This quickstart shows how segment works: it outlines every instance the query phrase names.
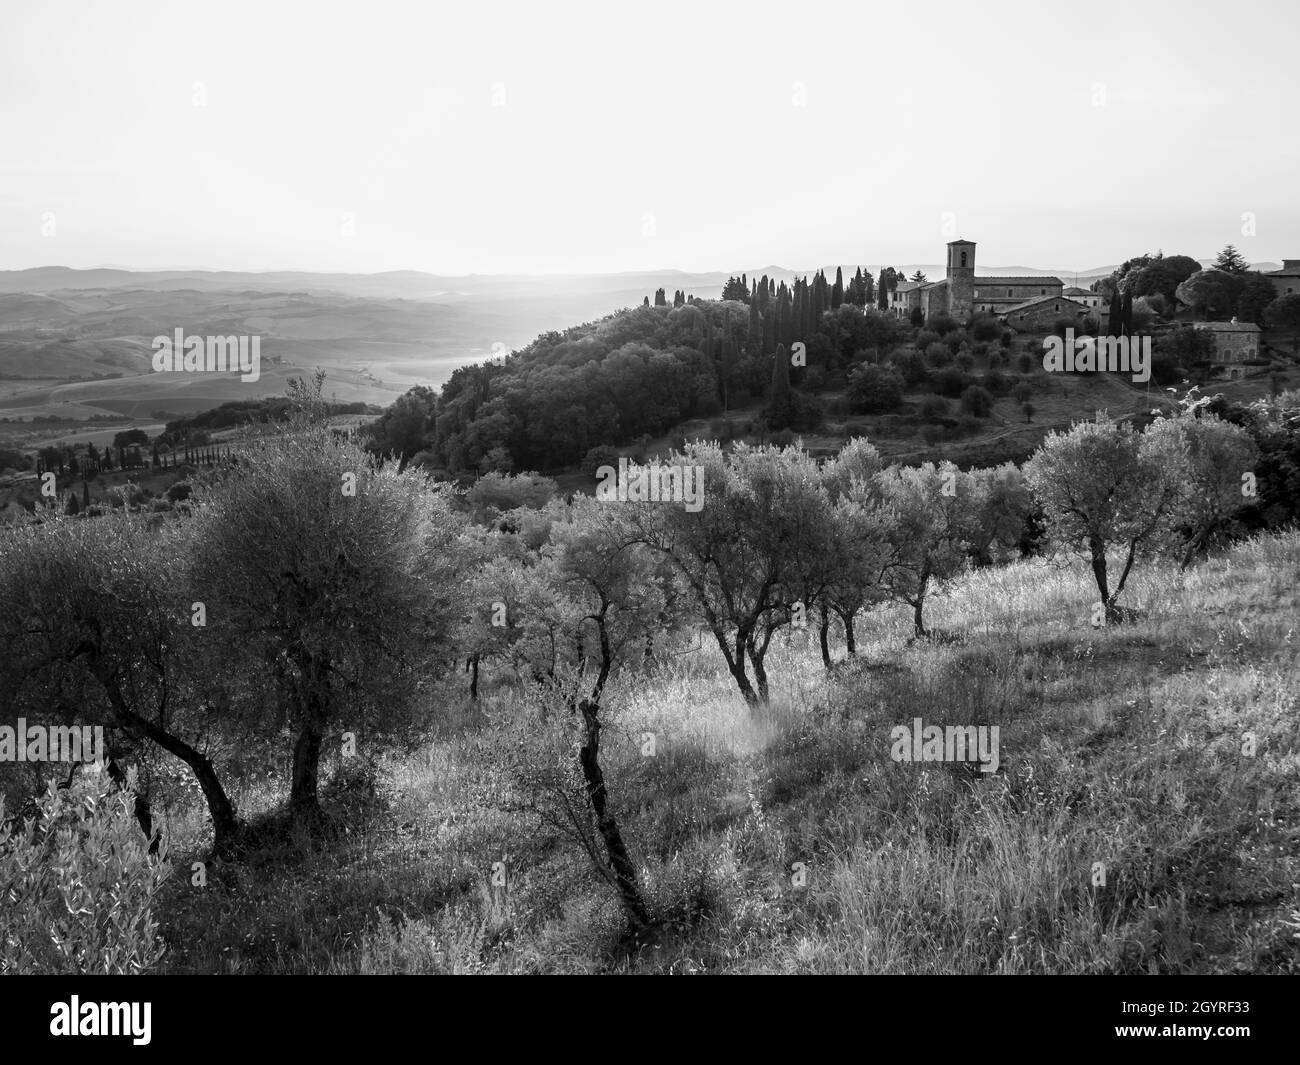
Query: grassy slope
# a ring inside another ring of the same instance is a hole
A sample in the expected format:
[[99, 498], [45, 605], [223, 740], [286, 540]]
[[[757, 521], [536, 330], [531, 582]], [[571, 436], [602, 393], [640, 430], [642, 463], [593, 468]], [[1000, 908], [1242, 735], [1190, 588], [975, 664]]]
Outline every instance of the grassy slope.
[[[536, 817], [507, 809], [505, 762], [531, 762], [543, 780], [553, 736], [504, 685], [491, 691], [485, 713], [443, 702], [438, 735], [413, 755], [386, 763], [382, 803], [334, 805], [350, 827], [338, 846], [317, 854], [290, 841], [272, 844], [241, 867], [210, 868], [207, 888], [191, 887], [188, 872], [172, 880], [161, 912], [172, 971], [487, 971], [1294, 972], [1300, 970], [1297, 720], [1300, 534], [1246, 544], [1183, 575], [1164, 568], [1137, 569], [1125, 597], [1145, 615], [1130, 627], [1094, 631], [1088, 621], [1095, 595], [1083, 566], [1033, 561], [969, 575], [931, 603], [928, 620], [952, 639], [908, 645], [906, 618], [888, 607], [863, 620], [858, 664], [825, 677], [810, 632], [774, 649], [772, 710], [753, 719], [709, 648], [613, 688], [604, 755], [614, 797], [662, 929], [634, 955], [618, 948], [619, 918], [610, 889], [595, 876], [579, 845], [556, 828], [562, 807], [543, 797]], [[1003, 772], [986, 778], [960, 767], [895, 764], [888, 759], [890, 725], [920, 716], [928, 723], [999, 723]], [[283, 775], [244, 787], [239, 799], [247, 814], [283, 801]], [[193, 813], [180, 818], [174, 850], [184, 871], [204, 833]], [[496, 861], [507, 863], [509, 888], [491, 886]], [[792, 863], [806, 863], [807, 886], [792, 886]], [[1257, 733], [1258, 754], [1242, 756], [1244, 732]], [[1093, 862], [1106, 863], [1106, 886], [1092, 887]], [[639, 752], [644, 731], [656, 733], [654, 757]]]

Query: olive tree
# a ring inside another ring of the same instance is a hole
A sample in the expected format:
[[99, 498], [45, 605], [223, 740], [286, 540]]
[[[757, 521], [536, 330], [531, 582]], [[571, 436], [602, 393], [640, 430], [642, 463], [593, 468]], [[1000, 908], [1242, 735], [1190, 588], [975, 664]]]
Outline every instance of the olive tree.
[[469, 557], [463, 548], [463, 521], [453, 509], [450, 490], [413, 471], [380, 464], [355, 444], [333, 438], [323, 425], [298, 422], [288, 431], [251, 439], [240, 464], [200, 484], [191, 500], [191, 582], [206, 611], [208, 636], [236, 666], [256, 675], [269, 698], [270, 714], [259, 705], [248, 706], [243, 725], [250, 730], [288, 728], [293, 736], [290, 808], [294, 822], [309, 827], [319, 824], [318, 777], [324, 739], [336, 728], [353, 732], [359, 742], [393, 736], [420, 706], [432, 680], [447, 666], [465, 612], [462, 592]]
[[1259, 452], [1247, 430], [1205, 411], [1188, 410], [1174, 417], [1158, 418], [1144, 430], [1143, 448], [1163, 462], [1175, 491], [1174, 511], [1175, 537], [1181, 541], [1181, 569], [1186, 569], [1217, 533], [1226, 528], [1241, 509], [1252, 501], [1254, 472]]
[[645, 542], [670, 559], [686, 586], [693, 608], [710, 629], [742, 695], [751, 706], [766, 702], [770, 693], [764, 660], [774, 633], [791, 622], [796, 602], [808, 606], [828, 579], [818, 556], [828, 545], [829, 497], [813, 460], [798, 447], [752, 447], [741, 444], [729, 456], [715, 443], [696, 442], [670, 456], [669, 466], [698, 468], [703, 478], [703, 504], [697, 511], [672, 502], [627, 504]]
[[[236, 810], [219, 777], [212, 758], [224, 700], [218, 664], [206, 658], [193, 621], [181, 566], [189, 545], [183, 529], [169, 524], [154, 529], [142, 515], [124, 509], [90, 520], [58, 518], [14, 529], [0, 538], [0, 716], [59, 726], [76, 724], [105, 727], [121, 741], [157, 748], [182, 761], [193, 774], [204, 795], [214, 827], [214, 850], [224, 852], [238, 828]], [[141, 794], [135, 800], [136, 816], [147, 835], [153, 833], [148, 803]], [[104, 758], [111, 775], [121, 784], [126, 775], [112, 750]]]
[[[1075, 552], [1089, 561], [1108, 623], [1122, 622], [1125, 613], [1117, 604], [1137, 556], [1158, 550], [1172, 523], [1179, 494], [1177, 467], [1170, 468], [1165, 437], [1156, 436], [1147, 441], [1127, 422], [1117, 423], [1101, 416], [1095, 421], [1077, 423], [1067, 432], [1052, 432], [1023, 468], [1025, 479], [1043, 509], [1049, 539], [1058, 546]], [[1107, 555], [1114, 550], [1120, 552], [1122, 564], [1118, 580], [1112, 587]]]
[[891, 549], [882, 569], [882, 583], [894, 599], [913, 607], [913, 627], [916, 638], [928, 637], [923, 611], [926, 598], [934, 583], [954, 576], [966, 567], [968, 553], [980, 527], [981, 509], [976, 479], [951, 463], [927, 463], [919, 467], [890, 466], [876, 476], [880, 497], [890, 516], [887, 539]]
[[831, 612], [841, 620], [848, 656], [856, 655], [855, 619], [860, 610], [889, 597], [882, 579], [894, 551], [888, 537], [894, 515], [885, 504], [877, 478], [883, 466], [877, 450], [864, 438], [854, 438], [821, 471], [830, 500], [829, 526], [832, 532], [831, 549], [824, 559], [829, 577], [820, 604], [819, 643], [824, 666], [832, 666], [828, 637]]

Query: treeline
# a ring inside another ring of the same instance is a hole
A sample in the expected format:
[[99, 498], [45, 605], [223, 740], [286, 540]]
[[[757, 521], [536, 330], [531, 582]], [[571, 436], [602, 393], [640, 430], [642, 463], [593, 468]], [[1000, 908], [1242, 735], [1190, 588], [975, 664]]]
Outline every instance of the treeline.
[[789, 370], [792, 384], [806, 392], [844, 383], [849, 369], [880, 349], [893, 348], [910, 330], [891, 318], [847, 304], [829, 310], [815, 283], [761, 287], [770, 295], [749, 302], [690, 300], [678, 306], [646, 306], [619, 312], [600, 321], [545, 335], [501, 362], [458, 368], [439, 394], [422, 387], [410, 390], [368, 428], [371, 449], [456, 473], [560, 468], [580, 464], [595, 447], [625, 445], [659, 435], [688, 419], [705, 418], [766, 397], [771, 387], [778, 345], [789, 352], [797, 341], [805, 344], [805, 361]]
[[1117, 315], [1131, 316], [1135, 300], [1141, 310], [1167, 319], [1173, 317], [1184, 307], [1209, 320], [1233, 318], [1293, 334], [1300, 332], [1300, 295], [1280, 296], [1270, 278], [1253, 269], [1236, 248], [1229, 243], [1210, 266], [1203, 269], [1197, 259], [1184, 255], [1144, 254], [1125, 261], [1112, 274], [1093, 283], [1092, 290], [1109, 295], [1111, 321], [1118, 321]]
[[[288, 420], [293, 410], [293, 400], [282, 396], [253, 400], [229, 401], [209, 410], [167, 422], [163, 432], [158, 438], [159, 445], [166, 448], [186, 444], [203, 444], [208, 442], [208, 434], [239, 425], [262, 423], [282, 423]], [[326, 404], [329, 415], [341, 415], [379, 413], [380, 408], [360, 402]]]

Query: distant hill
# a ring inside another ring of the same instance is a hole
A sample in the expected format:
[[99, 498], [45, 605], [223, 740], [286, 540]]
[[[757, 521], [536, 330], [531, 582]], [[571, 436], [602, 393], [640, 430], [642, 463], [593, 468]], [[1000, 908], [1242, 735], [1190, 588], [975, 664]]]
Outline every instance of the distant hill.
[[[0, 271], [0, 294], [48, 294], [89, 290], [110, 291], [133, 289], [166, 292], [228, 293], [232, 292], [297, 293], [312, 296], [345, 295], [359, 298], [452, 303], [475, 303], [508, 300], [536, 305], [559, 300], [581, 312], [550, 324], [551, 328], [612, 312], [620, 307], [636, 304], [662, 286], [670, 294], [678, 289], [703, 298], [717, 298], [729, 276], [768, 277], [787, 284], [823, 269], [832, 279], [838, 265], [849, 278], [859, 266], [876, 276], [884, 266], [892, 266], [909, 276], [919, 269], [934, 281], [946, 275], [943, 263], [839, 263], [797, 269], [773, 265], [750, 270], [692, 272], [672, 269], [596, 274], [548, 275], [439, 275], [408, 270], [366, 274], [297, 272], [139, 271], [110, 268], [80, 270], [63, 267], [44, 267], [15, 271]], [[1076, 274], [1081, 282], [1112, 273], [1113, 266], [1084, 271], [1022, 265], [978, 266], [978, 273], [988, 276], [1056, 276], [1071, 283]], [[585, 298], [589, 312], [584, 316], [578, 306]], [[1272, 264], [1261, 264], [1260, 268], [1278, 268]]]

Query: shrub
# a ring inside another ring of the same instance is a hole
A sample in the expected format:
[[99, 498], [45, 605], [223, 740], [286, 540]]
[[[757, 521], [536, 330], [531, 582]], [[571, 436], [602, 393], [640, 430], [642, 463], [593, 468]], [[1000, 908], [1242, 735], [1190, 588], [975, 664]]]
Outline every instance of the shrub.
[[919, 352], [908, 350], [903, 350], [893, 353], [890, 357], [890, 361], [902, 376], [905, 382], [910, 385], [922, 384], [929, 380], [929, 372], [926, 367], [924, 358]]
[[968, 328], [971, 336], [978, 341], [990, 341], [996, 339], [1001, 331], [999, 324], [994, 316], [986, 315], [981, 315], [972, 320]]
[[855, 413], [883, 413], [896, 409], [901, 401], [903, 390], [903, 379], [894, 369], [870, 365], [858, 366], [851, 374], [848, 395]]
[[598, 445], [588, 450], [583, 460], [583, 470], [593, 478], [597, 476], [597, 470], [602, 466], [609, 466], [617, 468], [620, 455], [618, 449], [610, 445]]
[[[158, 858], [148, 855], [148, 844], [133, 815], [134, 798], [130, 790], [99, 790], [109, 782], [96, 778], [77, 781], [70, 789], [58, 790], [52, 782], [37, 804], [35, 815], [19, 824], [8, 822], [6, 835], [0, 839], [0, 880], [6, 894], [0, 902], [0, 974], [128, 974], [145, 972], [158, 962], [165, 950], [153, 913], [154, 896], [170, 872], [162, 847]], [[6, 825], [3, 802], [0, 798], [0, 825]]]
[[941, 368], [947, 366], [952, 360], [952, 353], [946, 345], [937, 341], [925, 347], [925, 356], [928, 363], [935, 368]]
[[920, 405], [920, 415], [928, 421], [933, 421], [948, 416], [948, 402], [943, 398], [937, 395], [933, 395], [925, 398]]
[[975, 385], [971, 385], [962, 392], [961, 399], [962, 410], [975, 417], [986, 417], [991, 413], [993, 405], [993, 397], [985, 388]]
[[971, 383], [968, 375], [954, 367], [946, 367], [938, 372], [934, 378], [934, 390], [941, 395], [955, 398], [961, 396], [963, 392]]

